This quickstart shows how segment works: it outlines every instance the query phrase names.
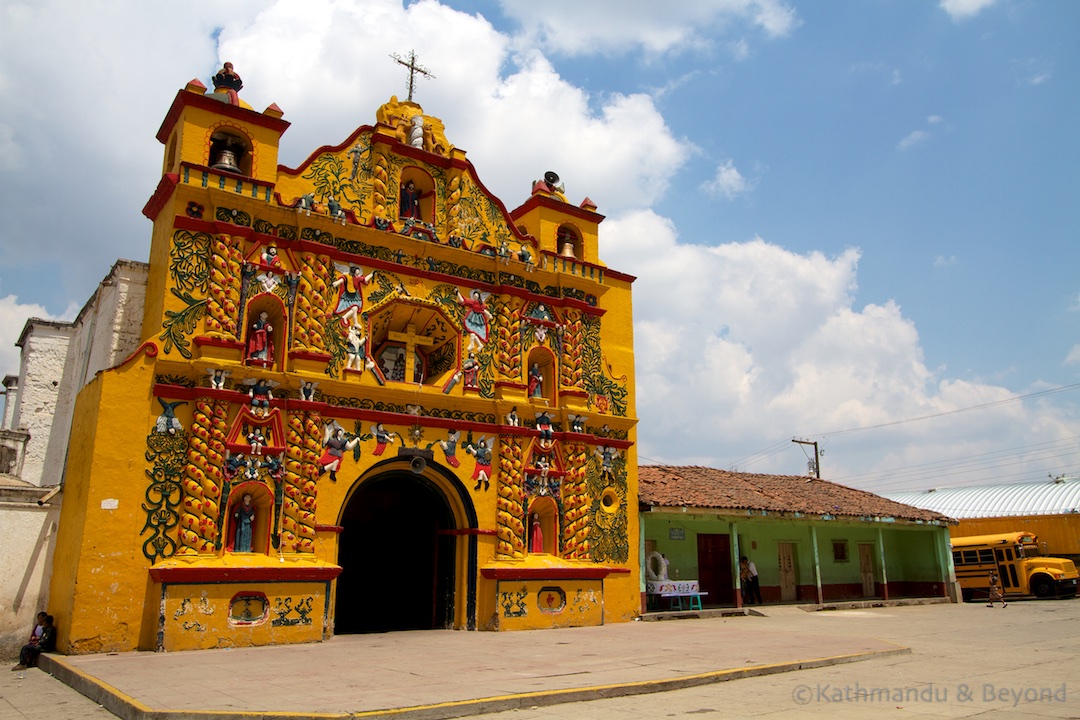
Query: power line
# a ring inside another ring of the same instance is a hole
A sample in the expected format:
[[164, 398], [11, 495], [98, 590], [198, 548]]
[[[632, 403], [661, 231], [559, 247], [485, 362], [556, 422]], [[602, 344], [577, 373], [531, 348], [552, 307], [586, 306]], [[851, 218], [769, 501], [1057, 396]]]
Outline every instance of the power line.
[[890, 427], [968, 412], [976, 410], [980, 410], [1029, 399], [1073, 390], [1080, 389], [1080, 383], [1045, 390], [982, 404], [924, 416], [873, 425], [812, 434], [821, 437], [832, 437], [847, 434]]

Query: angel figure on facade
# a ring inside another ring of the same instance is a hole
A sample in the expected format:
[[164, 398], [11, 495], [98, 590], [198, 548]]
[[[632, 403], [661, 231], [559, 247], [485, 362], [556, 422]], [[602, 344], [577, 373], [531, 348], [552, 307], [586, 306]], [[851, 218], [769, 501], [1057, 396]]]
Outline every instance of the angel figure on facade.
[[315, 391], [319, 383], [310, 381], [304, 381], [301, 386], [299, 391], [300, 399], [309, 402], [314, 401]]
[[360, 327], [355, 324], [350, 324], [347, 331], [347, 335], [345, 343], [346, 357], [346, 369], [358, 371], [362, 372], [365, 366], [366, 355], [365, 354], [365, 349], [367, 338], [361, 335]]
[[363, 287], [371, 283], [375, 275], [375, 270], [365, 276], [359, 266], [351, 265], [348, 269], [348, 273], [341, 271], [341, 266], [337, 266], [341, 275], [331, 285], [337, 290], [338, 296], [333, 313], [341, 317], [344, 325], [357, 324], [363, 304]]
[[594, 453], [601, 461], [601, 469], [604, 474], [611, 474], [613, 470], [613, 461], [620, 456], [617, 448], [608, 446], [599, 446], [595, 448]]
[[465, 308], [464, 324], [469, 337], [469, 343], [467, 349], [470, 351], [482, 348], [488, 338], [489, 322], [493, 319], [493, 315], [488, 309], [486, 302], [491, 293], [484, 293], [477, 289], [473, 289], [467, 299], [458, 291], [458, 304]]
[[447, 440], [439, 440], [428, 444], [427, 449], [430, 449], [437, 445], [443, 450], [445, 459], [448, 464], [456, 468], [460, 466], [460, 462], [456, 456], [457, 447], [461, 434], [459, 430], [453, 429], [448, 432]]
[[337, 472], [343, 459], [346, 450], [353, 450], [355, 459], [359, 460], [360, 452], [359, 444], [361, 439], [359, 436], [347, 434], [344, 428], [336, 421], [332, 420], [325, 425], [324, 432], [323, 453], [318, 462], [320, 469], [320, 476], [328, 472], [332, 481], [337, 482]]
[[481, 436], [478, 442], [474, 444], [470, 443], [465, 446], [466, 452], [473, 455], [477, 461], [472, 477], [477, 481], [474, 491], [479, 491], [482, 484], [485, 490], [490, 489], [490, 483], [492, 460], [493, 455], [492, 450], [494, 446], [495, 437], [486, 440], [486, 436]]
[[248, 378], [243, 381], [250, 399], [250, 404], [256, 415], [262, 416], [266, 414], [273, 399], [273, 388], [279, 384], [275, 381], [272, 381], [261, 378]]
[[393, 444], [394, 440], [398, 437], [397, 433], [386, 430], [381, 422], [371, 427], [371, 432], [376, 442], [376, 446], [372, 454], [378, 456], [382, 454], [388, 444]]
[[225, 388], [226, 379], [231, 375], [231, 371], [218, 368], [208, 368], [207, 372], [209, 376], [209, 384], [212, 389], [221, 390]]

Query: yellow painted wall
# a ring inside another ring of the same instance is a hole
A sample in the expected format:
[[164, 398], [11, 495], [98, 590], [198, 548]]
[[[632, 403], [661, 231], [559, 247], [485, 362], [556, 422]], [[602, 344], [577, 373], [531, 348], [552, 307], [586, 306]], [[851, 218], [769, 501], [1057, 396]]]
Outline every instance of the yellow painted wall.
[[[454, 626], [499, 629], [555, 627], [628, 621], [640, 613], [631, 282], [596, 258], [599, 216], [592, 207], [571, 206], [560, 193], [535, 193], [514, 213], [486, 191], [462, 152], [449, 146], [438, 118], [424, 117], [436, 129], [427, 151], [397, 144], [399, 113], [423, 110], [394, 100], [376, 112], [379, 124], [358, 129], [342, 144], [320, 148], [298, 169], [276, 168], [277, 115], [230, 109], [224, 121], [193, 92], [181, 91], [162, 131], [171, 178], [158, 187], [145, 212], [154, 219], [142, 350], [120, 367], [104, 372], [79, 394], [52, 588], [63, 651], [74, 653], [162, 648], [171, 650], [319, 640], [333, 631], [341, 529], [351, 497], [387, 471], [408, 471], [411, 457], [397, 457], [401, 446], [422, 450], [460, 429], [456, 469], [436, 444], [422, 474], [446, 497], [454, 522]], [[345, 371], [346, 320], [338, 316], [334, 282], [356, 264], [372, 281], [362, 288], [363, 313], [353, 320], [365, 338], [367, 357], [413, 323], [427, 341], [425, 385], [384, 379], [369, 367]], [[250, 178], [207, 169], [209, 136], [226, 125], [250, 140], [257, 159]], [[255, 546], [249, 554], [230, 551], [232, 503], [246, 493], [256, 501]], [[359, 442], [360, 459], [346, 449], [334, 482], [319, 465], [330, 420]], [[261, 310], [273, 320], [274, 364], [265, 367], [249, 360], [248, 331]], [[459, 297], [488, 292], [488, 338], [474, 346]], [[414, 228], [398, 217], [401, 184], [411, 178], [429, 193], [420, 203], [427, 217]], [[229, 615], [236, 594], [266, 595], [267, 618], [249, 624]], [[492, 438], [490, 480], [480, 487], [473, 476], [478, 460], [466, 450], [466, 439]], [[529, 553], [528, 508], [546, 513], [548, 552]], [[264, 417], [251, 407], [248, 383], [259, 379], [275, 382], [274, 401]], [[580, 240], [577, 258], [558, 256], [557, 232], [571, 226]], [[542, 399], [527, 396], [530, 362], [546, 363]], [[264, 428], [275, 451], [261, 456], [247, 443], [251, 424]], [[502, 602], [509, 587], [525, 588], [531, 611], [521, 615]], [[561, 487], [539, 490], [537, 463], [546, 456]], [[379, 456], [369, 429], [378, 422], [398, 438]], [[467, 386], [464, 362], [472, 349], [482, 365], [475, 386]], [[541, 591], [566, 593], [566, 607], [541, 609]], [[555, 439], [545, 444], [535, 415], [548, 411]], [[318, 203], [310, 216], [288, 206], [308, 192]], [[352, 213], [344, 223], [327, 216], [331, 196]], [[280, 270], [260, 266], [263, 250], [277, 248]], [[315, 404], [301, 401], [303, 382], [318, 382]], [[277, 615], [287, 601], [304, 603], [304, 613]], [[227, 370], [224, 388], [211, 387], [210, 370]], [[521, 568], [535, 572], [523, 581], [504, 579]], [[521, 423], [506, 419], [515, 407]], [[241, 451], [252, 461], [235, 465]]]
[[1061, 556], [1071, 556], [1080, 555], [1080, 515], [1062, 515], [1015, 516], [996, 518], [961, 519], [957, 526], [953, 526], [950, 531], [952, 537], [962, 537], [1018, 531], [1032, 532], [1038, 536], [1039, 543], [1045, 554]]

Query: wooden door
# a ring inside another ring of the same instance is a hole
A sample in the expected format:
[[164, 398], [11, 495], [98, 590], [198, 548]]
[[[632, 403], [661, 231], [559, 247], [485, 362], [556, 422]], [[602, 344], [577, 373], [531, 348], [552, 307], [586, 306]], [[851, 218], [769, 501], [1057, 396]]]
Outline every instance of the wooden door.
[[780, 580], [781, 602], [795, 602], [798, 598], [798, 587], [797, 556], [794, 543], [780, 542], [778, 546], [778, 561]]
[[874, 562], [873, 560], [874, 550], [874, 545], [870, 544], [859, 544], [860, 567], [862, 586], [862, 595], [865, 597], [876, 597]]
[[697, 534], [698, 552], [699, 582], [701, 592], [709, 593], [703, 598], [703, 604], [724, 605], [734, 605], [734, 587], [730, 548], [730, 536], [726, 534]]

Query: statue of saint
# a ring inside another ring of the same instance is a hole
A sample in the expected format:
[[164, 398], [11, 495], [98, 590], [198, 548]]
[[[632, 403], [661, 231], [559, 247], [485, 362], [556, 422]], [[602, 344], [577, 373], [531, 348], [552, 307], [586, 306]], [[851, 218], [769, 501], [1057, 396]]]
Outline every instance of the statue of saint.
[[235, 523], [235, 535], [233, 552], [252, 552], [252, 526], [255, 516], [255, 511], [250, 494], [245, 494], [242, 503], [237, 505], [233, 515]]

